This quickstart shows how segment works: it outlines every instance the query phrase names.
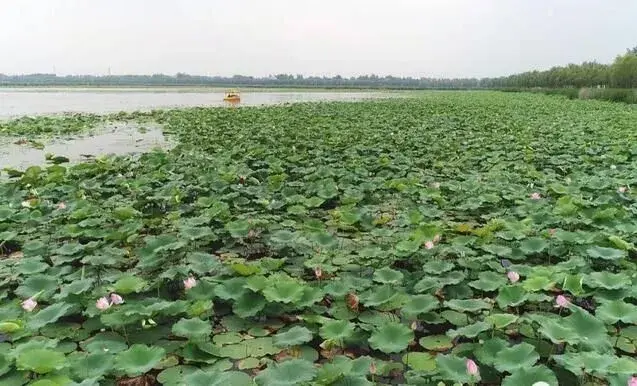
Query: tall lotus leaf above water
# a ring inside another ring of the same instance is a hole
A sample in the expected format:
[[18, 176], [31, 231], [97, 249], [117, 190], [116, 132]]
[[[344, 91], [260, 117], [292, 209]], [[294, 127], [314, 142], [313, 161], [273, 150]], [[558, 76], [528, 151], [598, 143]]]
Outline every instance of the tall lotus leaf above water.
[[212, 331], [211, 323], [197, 318], [190, 319], [186, 319], [182, 318], [172, 326], [172, 333], [177, 336], [187, 338], [194, 341], [207, 340], [210, 335]]
[[338, 342], [342, 342], [347, 339], [348, 339], [354, 334], [355, 328], [354, 324], [346, 320], [331, 320], [324, 322], [319, 331], [319, 335], [324, 339], [331, 340]]
[[520, 250], [522, 250], [526, 254], [536, 254], [542, 252], [549, 245], [544, 239], [533, 237], [534, 238], [529, 238], [521, 242], [520, 246]]
[[375, 271], [373, 277], [374, 281], [384, 284], [396, 284], [400, 283], [403, 279], [404, 275], [400, 271], [394, 270], [388, 267], [383, 268]]
[[256, 384], [262, 386], [293, 386], [302, 384], [309, 382], [315, 378], [317, 371], [312, 364], [313, 363], [304, 360], [294, 359], [278, 364], [270, 364], [267, 369], [261, 372], [255, 379]]
[[525, 384], [532, 385], [538, 385], [543, 382], [550, 386], [559, 386], [557, 377], [555, 375], [550, 369], [542, 365], [526, 368], [521, 368], [503, 379], [502, 386], [517, 386]]
[[616, 289], [627, 288], [632, 285], [630, 278], [626, 274], [622, 273], [617, 274], [604, 271], [605, 272], [594, 272], [587, 275], [587, 279], [584, 285], [594, 288], [602, 288], [611, 290]]
[[115, 369], [125, 372], [128, 376], [134, 376], [146, 373], [154, 367], [165, 355], [165, 350], [160, 347], [150, 347], [143, 345], [135, 344], [127, 350], [117, 354], [115, 361]]
[[26, 350], [19, 355], [16, 360], [16, 365], [18, 369], [29, 371], [32, 371], [38, 374], [46, 374], [55, 370], [59, 370], [67, 366], [68, 364], [65, 357], [62, 353], [48, 349], [33, 349], [31, 350]]
[[369, 343], [372, 348], [379, 350], [385, 353], [390, 353], [399, 352], [406, 349], [409, 344], [414, 338], [414, 333], [410, 328], [400, 323], [391, 322], [383, 325], [374, 331], [369, 339]]
[[409, 299], [405, 304], [401, 310], [404, 315], [408, 317], [414, 317], [420, 314], [428, 312], [435, 309], [439, 307], [439, 303], [438, 299], [431, 295], [412, 295]]
[[460, 383], [468, 383], [478, 381], [480, 380], [480, 376], [475, 376], [469, 375], [467, 371], [466, 360], [465, 358], [458, 357], [451, 355], [438, 355], [436, 358], [436, 362], [440, 375], [441, 379], [448, 380]]
[[497, 355], [494, 364], [497, 370], [504, 372], [514, 373], [516, 370], [532, 367], [540, 358], [533, 345], [526, 343], [522, 343], [500, 350]]
[[478, 311], [492, 308], [491, 304], [481, 299], [453, 299], [444, 303], [444, 306], [448, 307], [454, 310], [467, 312], [478, 312]]
[[611, 260], [618, 260], [623, 258], [626, 256], [626, 252], [619, 249], [596, 246], [591, 248], [586, 251], [589, 257], [596, 259]]
[[273, 341], [274, 345], [281, 347], [287, 347], [300, 345], [308, 342], [312, 340], [313, 336], [310, 330], [305, 327], [300, 326], [296, 326], [291, 328], [284, 332], [280, 332], [273, 337]]
[[304, 286], [297, 282], [288, 280], [289, 281], [277, 281], [273, 283], [268, 287], [263, 290], [263, 294], [267, 300], [271, 302], [290, 303], [294, 303], [298, 302], [302, 299], [304, 292]]
[[620, 321], [624, 323], [631, 324], [637, 323], [637, 307], [636, 305], [619, 300], [615, 301], [611, 301], [603, 304], [596, 309], [596, 316], [603, 321], [610, 324], [614, 324]]
[[135, 292], [140, 292], [144, 290], [147, 286], [147, 282], [143, 279], [137, 276], [129, 275], [125, 275], [118, 279], [115, 283], [113, 287], [116, 292], [125, 295]]

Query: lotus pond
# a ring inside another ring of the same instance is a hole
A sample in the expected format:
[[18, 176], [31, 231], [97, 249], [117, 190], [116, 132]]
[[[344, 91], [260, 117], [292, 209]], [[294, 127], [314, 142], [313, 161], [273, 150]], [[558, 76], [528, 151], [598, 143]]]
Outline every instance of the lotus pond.
[[[158, 149], [136, 156], [101, 157], [75, 165], [57, 162], [6, 173], [0, 184], [0, 386], [136, 385], [400, 385], [628, 385], [637, 370], [637, 269], [637, 197], [631, 188], [637, 181], [637, 109], [598, 101], [572, 101], [539, 95], [441, 91], [410, 98], [345, 103], [329, 102], [255, 108], [200, 108], [133, 114], [126, 119], [154, 119], [176, 145], [172, 150]], [[93, 116], [24, 119], [0, 125], [1, 133], [34, 136], [84, 132], [103, 118]]]

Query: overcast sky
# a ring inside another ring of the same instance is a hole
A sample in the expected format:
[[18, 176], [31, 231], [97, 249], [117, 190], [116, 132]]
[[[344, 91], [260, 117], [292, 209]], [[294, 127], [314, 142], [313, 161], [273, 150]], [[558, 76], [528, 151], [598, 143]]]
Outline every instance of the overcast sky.
[[208, 75], [226, 75], [241, 74], [259, 76], [280, 73], [347, 76], [371, 73], [407, 76], [458, 77], [498, 76], [533, 69], [546, 69], [552, 66], [594, 59], [609, 63], [616, 55], [637, 44], [637, 0], [224, 0], [0, 0], [0, 73], [12, 74], [55, 71], [59, 74], [107, 74], [110, 66], [112, 74], [185, 73]]

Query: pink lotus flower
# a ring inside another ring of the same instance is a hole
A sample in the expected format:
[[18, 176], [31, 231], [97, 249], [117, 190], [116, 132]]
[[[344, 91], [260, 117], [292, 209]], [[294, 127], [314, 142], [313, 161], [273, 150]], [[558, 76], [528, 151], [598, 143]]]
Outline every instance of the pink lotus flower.
[[195, 278], [193, 277], [189, 277], [183, 281], [185, 289], [188, 290], [196, 286], [197, 284], [197, 282]]
[[109, 301], [106, 297], [100, 297], [96, 302], [96, 308], [103, 311], [103, 310], [107, 310], [111, 305]]
[[620, 193], [626, 193], [627, 189], [627, 187], [623, 186], [620, 187], [616, 190]]
[[434, 182], [433, 184], [432, 182], [432, 187], [436, 189], [439, 189], [440, 187], [440, 183], [438, 182]]
[[424, 245], [426, 249], [433, 249], [434, 247], [434, 242], [432, 241], [426, 241]]
[[375, 375], [377, 372], [377, 367], [374, 361], [372, 361], [370, 365], [369, 370], [370, 374]]
[[433, 239], [433, 242], [436, 243], [440, 242], [441, 240], [441, 236], [438, 234], [436, 234]]
[[115, 293], [113, 293], [110, 295], [110, 299], [111, 305], [118, 305], [124, 303], [124, 302], [123, 298], [119, 295]]
[[58, 210], [61, 210], [66, 209], [66, 204], [63, 202], [59, 202], [61, 203], [58, 203], [56, 207], [57, 207]]
[[556, 306], [562, 308], [568, 307], [568, 306], [570, 303], [568, 299], [564, 296], [562, 295], [558, 295], [555, 300]]
[[637, 377], [635, 376], [633, 376], [628, 380], [627, 385], [628, 386], [637, 386]]
[[471, 359], [467, 359], [466, 363], [467, 373], [472, 376], [476, 376], [479, 374], [479, 370], [477, 364], [472, 360]]
[[552, 228], [548, 230], [548, 232], [550, 236], [554, 236], [556, 234], [557, 230], [558, 229]]
[[36, 301], [31, 297], [22, 302], [21, 305], [24, 310], [28, 312], [32, 312], [35, 308], [37, 305], [37, 301]]
[[318, 267], [318, 266], [314, 268], [314, 273], [316, 278], [320, 280], [322, 277], [323, 276], [321, 267]]
[[543, 197], [537, 192], [535, 192], [531, 194], [530, 197], [533, 200], [539, 200]]
[[513, 283], [515, 283], [519, 281], [520, 277], [518, 273], [514, 271], [511, 271], [507, 272], [507, 274], [508, 279]]

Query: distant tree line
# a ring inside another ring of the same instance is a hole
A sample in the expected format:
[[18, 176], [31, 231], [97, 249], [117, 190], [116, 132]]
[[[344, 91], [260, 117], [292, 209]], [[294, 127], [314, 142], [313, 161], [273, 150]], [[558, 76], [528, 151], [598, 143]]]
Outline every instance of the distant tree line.
[[157, 74], [151, 75], [116, 75], [100, 76], [78, 75], [58, 76], [54, 74], [0, 75], [0, 86], [190, 86], [257, 87], [310, 87], [333, 88], [378, 88], [401, 89], [474, 89], [497, 88], [571, 88], [594, 87], [637, 88], [637, 46], [618, 56], [612, 64], [602, 64], [595, 62], [587, 62], [552, 68], [545, 71], [532, 71], [508, 76], [493, 78], [457, 78], [453, 79], [435, 78], [421, 78], [367, 75], [349, 78], [340, 76], [323, 77], [283, 74], [261, 77], [238, 75], [230, 77], [189, 75], [182, 73], [174, 75]]

